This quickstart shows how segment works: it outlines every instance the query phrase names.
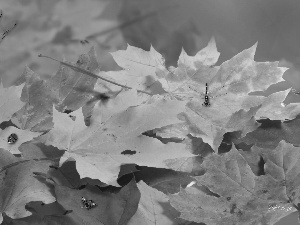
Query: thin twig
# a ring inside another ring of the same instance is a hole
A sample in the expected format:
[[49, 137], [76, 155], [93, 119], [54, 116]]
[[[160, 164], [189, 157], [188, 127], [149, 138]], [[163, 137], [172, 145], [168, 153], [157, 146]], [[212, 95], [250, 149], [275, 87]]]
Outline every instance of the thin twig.
[[8, 34], [13, 30], [14, 30], [14, 29], [17, 25], [17, 23], [14, 24], [11, 28], [7, 29], [3, 29], [1, 22], [2, 22], [3, 11], [0, 9], [0, 29], [3, 30], [3, 31], [0, 42], [1, 43]]
[[[101, 76], [95, 74], [89, 71], [82, 68], [77, 67], [68, 63], [61, 61], [51, 57], [40, 54], [37, 56], [40, 57], [47, 58], [60, 63], [64, 65], [73, 69], [74, 70], [90, 76], [94, 78], [101, 79], [108, 82], [121, 87], [128, 89], [132, 89], [134, 88], [124, 85], [118, 83], [105, 78]], [[138, 90], [137, 88], [137, 92], [143, 93], [151, 96], [154, 95], [150, 93], [142, 90]]]

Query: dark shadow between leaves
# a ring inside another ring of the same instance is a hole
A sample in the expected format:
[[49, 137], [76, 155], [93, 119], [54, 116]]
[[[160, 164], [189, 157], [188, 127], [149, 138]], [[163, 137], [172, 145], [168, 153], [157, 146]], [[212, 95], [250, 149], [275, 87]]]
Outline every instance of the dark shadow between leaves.
[[257, 120], [258, 123], [262, 123], [261, 124], [259, 128], [264, 129], [271, 129], [269, 128], [277, 129], [281, 129], [281, 126], [282, 124], [280, 120], [276, 120], [264, 119], [260, 119], [262, 120]]
[[265, 175], [264, 167], [265, 163], [265, 162], [262, 156], [260, 156], [260, 159], [258, 163], [258, 167], [257, 176]]

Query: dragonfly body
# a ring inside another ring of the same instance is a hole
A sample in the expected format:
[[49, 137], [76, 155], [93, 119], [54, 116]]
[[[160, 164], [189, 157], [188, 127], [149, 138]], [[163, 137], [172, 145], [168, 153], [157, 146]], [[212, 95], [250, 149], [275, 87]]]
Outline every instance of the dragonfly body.
[[[213, 98], [215, 98], [228, 94], [226, 93], [222, 94], [212, 95], [211, 94], [208, 90], [208, 83], [205, 83], [205, 93], [200, 93], [201, 96], [204, 96], [204, 102], [201, 104], [205, 107], [207, 107], [211, 106], [210, 100]], [[220, 88], [216, 89], [215, 89], [212, 91], [215, 92], [215, 90], [217, 90], [217, 92], [222, 88], [225, 87], [223, 86]]]
[[206, 90], [204, 96], [204, 103], [202, 105], [206, 107], [210, 106], [209, 98], [208, 91], [208, 83], [206, 83]]

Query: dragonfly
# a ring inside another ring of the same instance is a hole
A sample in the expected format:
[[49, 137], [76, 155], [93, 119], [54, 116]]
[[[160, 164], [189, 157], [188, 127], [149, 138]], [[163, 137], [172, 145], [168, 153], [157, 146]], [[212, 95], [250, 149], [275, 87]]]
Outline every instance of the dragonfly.
[[[207, 107], [211, 106], [211, 99], [217, 98], [218, 97], [223, 96], [228, 94], [227, 92], [222, 94], [212, 95], [211, 93], [217, 93], [223, 88], [228, 85], [223, 85], [220, 87], [218, 87], [214, 88], [210, 93], [209, 91], [209, 84], [207, 83], [205, 83], [205, 92], [199, 92], [196, 88], [191, 86], [192, 85], [188, 85], [188, 88], [195, 92], [197, 92], [202, 98], [203, 96], [204, 102], [201, 104], [205, 107]], [[187, 95], [192, 93], [188, 92], [190, 93], [184, 92], [179, 92], [175, 93], [172, 94], [178, 95], [177, 94], [181, 95], [182, 94]], [[195, 98], [195, 94], [191, 94], [194, 95], [190, 98], [188, 99], [192, 99]]]
[[[222, 94], [214, 95], [215, 96], [209, 94], [208, 87], [208, 83], [205, 83], [205, 93], [200, 93], [201, 96], [204, 96], [204, 102], [201, 104], [205, 107], [207, 107], [211, 106], [210, 100], [211, 98], [215, 98], [229, 94], [227, 92]], [[217, 88], [213, 90], [213, 92], [217, 92], [221, 90], [221, 89], [226, 86], [224, 85], [222, 86]]]
[[[182, 84], [181, 84], [172, 91], [170, 92], [166, 92], [177, 99], [182, 100], [186, 98], [190, 99], [190, 100], [195, 98], [195, 94], [188, 91], [189, 92], [184, 92], [178, 91], [185, 86], [186, 86], [193, 91], [198, 93], [202, 96], [204, 97], [204, 102], [201, 104], [205, 107], [207, 107], [211, 106], [210, 99], [219, 97], [225, 95], [227, 95], [227, 93], [215, 95], [211, 95], [208, 89], [209, 84], [206, 81], [205, 86], [205, 91], [204, 93], [200, 93], [199, 92], [195, 87], [195, 82], [191, 79], [196, 76], [199, 71], [199, 69], [197, 69], [193, 74], [188, 76], [187, 80], [183, 81]], [[221, 89], [235, 83], [230, 83], [232, 84], [221, 84], [221, 86], [217, 87], [215, 87], [211, 93], [218, 93]], [[170, 68], [166, 68], [167, 70], [170, 74], [174, 74], [173, 72], [168, 69]], [[188, 84], [191, 80], [192, 82], [192, 84]], [[180, 95], [182, 95], [185, 97], [180, 97]], [[193, 95], [189, 97], [188, 96], [188, 95]]]

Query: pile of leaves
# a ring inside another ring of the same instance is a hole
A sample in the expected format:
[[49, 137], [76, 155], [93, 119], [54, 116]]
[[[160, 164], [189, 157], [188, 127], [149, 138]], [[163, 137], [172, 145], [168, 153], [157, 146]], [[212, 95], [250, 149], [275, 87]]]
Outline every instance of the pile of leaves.
[[299, 122], [300, 104], [292, 103], [288, 105], [281, 104], [291, 89], [275, 93], [266, 97], [251, 95], [251, 92], [266, 90], [270, 85], [280, 82], [287, 68], [278, 67], [278, 62], [254, 62], [256, 44], [216, 67], [219, 55], [213, 38], [207, 46], [194, 56], [189, 56], [182, 50], [177, 67], [166, 68], [164, 58], [152, 47], [149, 52], [128, 45], [127, 49], [112, 53], [113, 58], [123, 70], [102, 72], [93, 48], [86, 54], [80, 55], [76, 64], [61, 60], [59, 70], [50, 79], [43, 79], [28, 67], [12, 87], [0, 88], [1, 149], [0, 168], [1, 221], [3, 225], [44, 224], [71, 224], [138, 225], [142, 224], [181, 225], [197, 224], [218, 225], [272, 224], [300, 208], [300, 157]]

